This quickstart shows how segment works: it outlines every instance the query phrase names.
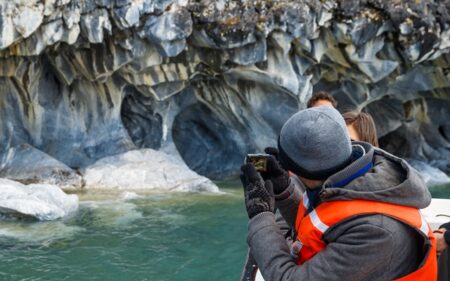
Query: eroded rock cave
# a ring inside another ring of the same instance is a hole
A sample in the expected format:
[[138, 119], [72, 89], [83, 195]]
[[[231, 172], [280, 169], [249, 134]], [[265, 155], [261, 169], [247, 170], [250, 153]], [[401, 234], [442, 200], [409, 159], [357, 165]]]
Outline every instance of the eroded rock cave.
[[39, 159], [52, 159], [70, 169], [82, 168], [101, 158], [139, 148], [154, 148], [180, 157], [194, 170], [211, 178], [220, 179], [236, 176], [245, 153], [261, 151], [265, 146], [275, 145], [278, 132], [285, 120], [305, 105], [313, 90], [327, 90], [335, 96], [341, 110], [355, 109], [366, 111], [374, 116], [383, 148], [403, 157], [424, 161], [449, 173], [450, 164], [450, 1], [384, 1], [379, 0], [313, 1], [260, 1], [90, 0], [82, 1], [60, 0], [0, 1], [0, 145], [2, 176], [8, 177], [14, 169], [28, 173], [37, 165], [31, 161], [15, 168], [12, 151], [24, 144], [39, 151]]

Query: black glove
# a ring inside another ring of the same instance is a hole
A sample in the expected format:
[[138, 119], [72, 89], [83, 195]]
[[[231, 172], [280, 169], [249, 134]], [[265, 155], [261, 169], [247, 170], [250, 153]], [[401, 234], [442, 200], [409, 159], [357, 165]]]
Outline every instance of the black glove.
[[244, 164], [241, 168], [241, 180], [244, 187], [245, 203], [248, 215], [250, 219], [262, 212], [274, 212], [275, 208], [275, 200], [273, 194], [273, 188], [272, 183], [268, 180], [264, 181], [260, 175], [252, 164]]
[[279, 152], [277, 148], [273, 147], [266, 147], [264, 150], [265, 153], [274, 156], [276, 160], [278, 160]]
[[271, 147], [267, 147], [264, 151], [268, 154], [273, 155], [267, 161], [267, 170], [264, 174], [264, 178], [271, 181], [273, 185], [273, 189], [275, 194], [280, 194], [289, 186], [290, 182], [289, 174], [282, 168], [277, 159], [278, 155], [278, 149]]

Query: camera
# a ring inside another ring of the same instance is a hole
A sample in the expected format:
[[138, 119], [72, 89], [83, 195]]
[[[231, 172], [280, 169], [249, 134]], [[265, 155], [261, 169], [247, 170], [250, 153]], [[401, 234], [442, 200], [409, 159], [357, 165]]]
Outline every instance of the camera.
[[255, 167], [258, 172], [267, 172], [267, 160], [272, 156], [268, 154], [248, 154], [245, 158], [245, 163], [251, 163]]

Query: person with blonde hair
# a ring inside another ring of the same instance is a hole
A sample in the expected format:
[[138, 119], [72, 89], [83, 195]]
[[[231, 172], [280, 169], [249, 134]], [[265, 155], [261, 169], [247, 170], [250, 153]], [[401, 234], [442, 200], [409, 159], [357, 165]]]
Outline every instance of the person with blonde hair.
[[375, 147], [379, 147], [377, 133], [375, 124], [373, 119], [370, 114], [362, 112], [355, 111], [351, 111], [345, 113], [342, 115], [345, 121], [350, 137], [354, 141], [363, 141], [371, 144]]

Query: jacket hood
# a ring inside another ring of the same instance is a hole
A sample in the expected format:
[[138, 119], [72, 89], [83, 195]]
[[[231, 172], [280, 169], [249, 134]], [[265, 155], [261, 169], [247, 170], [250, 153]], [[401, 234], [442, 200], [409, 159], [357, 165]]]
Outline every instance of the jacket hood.
[[355, 159], [352, 163], [342, 170], [328, 178], [323, 185], [320, 197], [322, 201], [360, 199], [384, 202], [420, 208], [425, 208], [431, 203], [431, 195], [425, 183], [422, 179], [418, 171], [411, 167], [406, 161], [378, 148], [373, 148], [370, 144], [363, 142], [353, 142], [353, 152]]

